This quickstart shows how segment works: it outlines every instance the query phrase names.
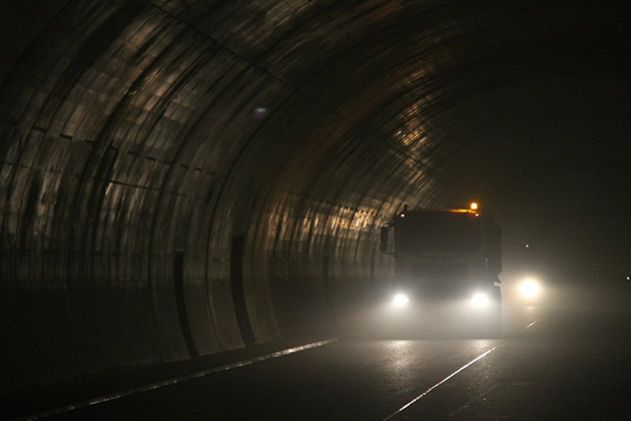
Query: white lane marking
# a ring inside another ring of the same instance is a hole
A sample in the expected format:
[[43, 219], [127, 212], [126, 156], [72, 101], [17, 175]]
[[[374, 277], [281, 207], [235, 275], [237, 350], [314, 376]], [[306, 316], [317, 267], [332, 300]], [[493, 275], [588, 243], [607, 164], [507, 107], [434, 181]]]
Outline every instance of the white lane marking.
[[396, 411], [382, 420], [385, 421], [390, 420], [427, 395], [432, 391], [458, 374], [470, 366], [474, 364], [485, 357], [496, 349], [496, 347], [491, 348], [482, 354], [476, 357], [452, 373], [439, 382], [432, 386], [416, 397], [404, 405]]
[[119, 392], [114, 393], [88, 400], [71, 404], [54, 409], [41, 412], [16, 419], [19, 420], [36, 420], [69, 412], [75, 410], [112, 401], [140, 393], [151, 391], [207, 376], [213, 374], [230, 370], [251, 365], [255, 363], [280, 357], [315, 348], [324, 346], [338, 341], [337, 337], [282, 350], [250, 359], [207, 369], [190, 374], [156, 382]]
[[536, 320], [528, 324], [525, 328], [526, 329], [527, 329], [535, 325], [538, 321], [539, 320]]

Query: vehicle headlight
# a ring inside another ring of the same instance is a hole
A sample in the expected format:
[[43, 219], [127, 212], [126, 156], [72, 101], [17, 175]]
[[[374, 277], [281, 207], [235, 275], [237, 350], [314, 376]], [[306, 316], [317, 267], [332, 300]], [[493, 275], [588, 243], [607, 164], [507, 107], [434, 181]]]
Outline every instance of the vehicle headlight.
[[391, 303], [394, 307], [398, 308], [405, 307], [409, 302], [409, 298], [406, 294], [402, 293], [396, 293], [392, 298]]
[[520, 293], [523, 298], [528, 300], [532, 300], [538, 297], [540, 293], [541, 287], [539, 283], [536, 279], [532, 278], [526, 278], [521, 282], [519, 289]]
[[488, 306], [490, 302], [490, 298], [488, 294], [485, 292], [479, 291], [474, 293], [471, 297], [471, 302], [474, 306], [479, 307], [484, 307]]

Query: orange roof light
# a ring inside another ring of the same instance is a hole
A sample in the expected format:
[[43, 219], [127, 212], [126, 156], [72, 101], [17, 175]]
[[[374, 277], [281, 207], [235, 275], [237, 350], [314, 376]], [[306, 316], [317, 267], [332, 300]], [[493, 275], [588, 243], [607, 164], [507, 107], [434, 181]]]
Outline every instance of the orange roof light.
[[446, 209], [447, 212], [452, 213], [463, 213], [470, 214], [472, 215], [477, 213], [477, 212], [467, 208], [468, 209], [464, 209], [457, 208], [453, 209]]
[[479, 209], [479, 206], [477, 202], [471, 202], [469, 206], [471, 210], [475, 210], [474, 211]]

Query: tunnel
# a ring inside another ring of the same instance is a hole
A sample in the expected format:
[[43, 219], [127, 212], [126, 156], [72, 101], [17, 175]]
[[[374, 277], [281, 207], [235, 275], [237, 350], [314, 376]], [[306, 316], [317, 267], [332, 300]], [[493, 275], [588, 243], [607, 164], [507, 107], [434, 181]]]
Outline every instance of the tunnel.
[[[625, 245], [631, 232], [628, 219], [631, 116], [631, 17], [624, 2], [527, 1], [277, 0], [134, 0], [130, 1], [6, 0], [0, 6], [0, 185], [1, 235], [0, 275], [1, 395], [72, 382], [90, 375], [197, 359], [284, 340], [314, 340], [331, 334], [348, 311], [372, 296], [393, 273], [393, 257], [379, 250], [379, 232], [403, 207], [454, 208], [476, 198], [504, 224], [505, 246], [547, 232], [547, 249], [578, 256], [587, 244], [596, 249], [606, 242]], [[594, 228], [593, 213], [607, 216], [605, 229]], [[569, 232], [574, 248], [563, 246]]]

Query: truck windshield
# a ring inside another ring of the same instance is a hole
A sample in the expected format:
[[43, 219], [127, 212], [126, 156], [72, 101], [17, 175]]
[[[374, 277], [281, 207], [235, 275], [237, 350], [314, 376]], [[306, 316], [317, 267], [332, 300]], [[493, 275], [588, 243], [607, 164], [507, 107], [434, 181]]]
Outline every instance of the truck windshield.
[[408, 214], [405, 219], [399, 219], [397, 234], [399, 251], [414, 253], [461, 253], [479, 250], [481, 246], [481, 235], [480, 220], [465, 213], [435, 212]]

